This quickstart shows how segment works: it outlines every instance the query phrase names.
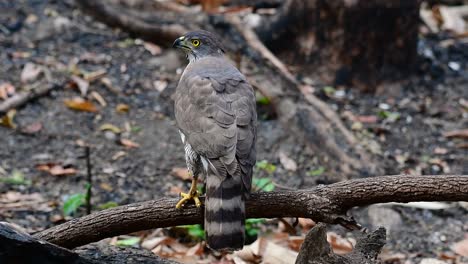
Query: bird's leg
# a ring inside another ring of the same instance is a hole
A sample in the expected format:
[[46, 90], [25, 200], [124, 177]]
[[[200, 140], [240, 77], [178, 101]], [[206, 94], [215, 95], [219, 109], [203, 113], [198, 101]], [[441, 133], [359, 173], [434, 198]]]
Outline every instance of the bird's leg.
[[188, 193], [182, 193], [181, 191], [180, 196], [182, 197], [176, 205], [176, 208], [179, 209], [188, 201], [190, 200], [194, 200], [196, 207], [200, 207], [201, 206], [201, 202], [199, 198], [199, 194], [200, 195], [197, 189], [197, 184], [198, 178], [197, 176], [193, 176], [191, 187]]

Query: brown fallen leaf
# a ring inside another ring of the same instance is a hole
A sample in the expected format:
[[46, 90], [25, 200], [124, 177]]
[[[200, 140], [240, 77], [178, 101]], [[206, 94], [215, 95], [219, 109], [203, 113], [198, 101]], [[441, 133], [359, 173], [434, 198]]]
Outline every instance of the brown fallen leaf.
[[5, 115], [0, 118], [0, 125], [5, 126], [5, 127], [14, 129], [16, 128], [16, 124], [14, 122], [14, 118], [16, 114], [16, 110], [14, 109], [7, 111], [6, 115]]
[[126, 139], [122, 138], [121, 140], [120, 138], [120, 143], [124, 146], [128, 148], [138, 148], [140, 145], [128, 139]]
[[129, 112], [130, 108], [127, 104], [118, 104], [116, 107], [116, 111], [119, 113], [125, 113]]
[[94, 104], [92, 102], [84, 100], [85, 99], [79, 98], [75, 98], [71, 99], [66, 99], [64, 100], [64, 104], [69, 108], [74, 110], [88, 112], [96, 113], [98, 111]]
[[304, 241], [305, 237], [303, 236], [291, 236], [289, 239], [288, 244], [289, 248], [297, 252], [301, 251], [300, 250], [300, 248]]
[[308, 218], [298, 218], [299, 225], [301, 226], [304, 233], [308, 232], [309, 230], [313, 228], [316, 224], [312, 219]]
[[188, 168], [182, 168], [176, 167], [171, 169], [171, 175], [179, 178], [185, 181], [187, 180], [191, 180], [192, 178], [187, 169]]
[[444, 137], [449, 138], [457, 138], [468, 139], [468, 129], [463, 129], [461, 130], [457, 130], [446, 132], [443, 135]]
[[11, 96], [15, 93], [15, 87], [10, 83], [1, 83], [0, 86], [0, 99], [6, 99]]
[[465, 239], [460, 241], [456, 243], [452, 246], [452, 250], [457, 254], [461, 256], [468, 257], [468, 238]]
[[54, 176], [62, 176], [73, 175], [77, 173], [77, 170], [73, 168], [65, 168], [61, 165], [56, 164], [58, 165], [49, 164], [51, 165], [42, 164], [35, 167], [39, 170], [44, 171], [45, 171]]

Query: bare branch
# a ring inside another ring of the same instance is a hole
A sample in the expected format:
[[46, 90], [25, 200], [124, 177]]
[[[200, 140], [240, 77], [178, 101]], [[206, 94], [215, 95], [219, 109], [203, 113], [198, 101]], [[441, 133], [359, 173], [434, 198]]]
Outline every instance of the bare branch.
[[50, 91], [59, 87], [59, 85], [55, 84], [48, 84], [50, 85], [46, 85], [38, 87], [26, 92], [22, 92], [15, 95], [0, 103], [0, 115], [4, 114], [10, 110], [14, 108], [16, 108], [22, 106], [28, 102], [37, 98], [45, 95], [49, 93]]
[[[363, 206], [376, 203], [397, 202], [432, 201], [468, 201], [468, 175], [416, 176], [398, 175], [396, 176], [385, 176], [352, 180], [305, 190], [261, 193], [254, 193], [246, 204], [248, 218], [256, 218], [303, 217], [311, 218], [316, 221], [334, 224], [340, 224], [350, 227], [358, 227], [357, 223], [350, 217], [346, 215], [347, 210], [355, 206]], [[174, 208], [178, 199], [170, 198], [165, 198], [158, 200], [136, 203], [105, 210], [81, 217], [43, 231], [34, 236], [38, 238], [68, 248], [72, 248], [110, 237], [148, 229], [199, 223], [203, 223], [203, 208], [197, 208], [192, 205], [180, 210]]]

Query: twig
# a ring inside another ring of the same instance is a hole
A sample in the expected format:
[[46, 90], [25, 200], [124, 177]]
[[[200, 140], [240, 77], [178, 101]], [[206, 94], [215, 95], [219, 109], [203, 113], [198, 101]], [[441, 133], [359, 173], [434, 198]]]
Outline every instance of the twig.
[[57, 84], [50, 84], [46, 86], [41, 86], [30, 91], [18, 93], [11, 97], [0, 103], [0, 115], [2, 115], [8, 112], [9, 110], [22, 106], [28, 102], [37, 98], [43, 96], [47, 94], [54, 89], [58, 88], [60, 86]]
[[92, 175], [91, 170], [92, 170], [90, 158], [90, 148], [89, 146], [85, 146], [86, 165], [87, 169], [87, 184], [86, 203], [86, 210], [87, 214], [90, 214], [91, 212], [91, 205], [92, 185]]
[[[347, 210], [353, 207], [378, 203], [397, 202], [430, 201], [468, 201], [468, 175], [415, 176], [399, 175], [352, 180], [305, 190], [258, 193], [253, 193], [246, 204], [247, 218], [266, 218], [299, 217], [310, 218], [317, 222], [323, 222], [333, 224], [342, 224], [350, 226], [358, 226], [354, 219], [346, 215]], [[163, 198], [159, 200], [142, 202], [117, 207], [93, 213], [70, 221], [43, 231], [34, 236], [38, 238], [70, 249], [109, 237], [155, 228], [201, 223], [203, 222], [203, 208], [196, 208], [193, 204], [181, 210], [175, 208], [178, 199], [172, 198]]]

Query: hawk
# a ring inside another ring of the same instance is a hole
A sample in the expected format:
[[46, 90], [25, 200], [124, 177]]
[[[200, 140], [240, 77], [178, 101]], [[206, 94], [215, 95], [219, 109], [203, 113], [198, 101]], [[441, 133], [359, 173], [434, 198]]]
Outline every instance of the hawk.
[[181, 193], [182, 199], [177, 203], [176, 208], [181, 208], [183, 204], [189, 200], [194, 200], [197, 207], [201, 205], [197, 188], [197, 179], [204, 174], [206, 183], [205, 215], [204, 224], [207, 243], [210, 248], [217, 250], [234, 250], [242, 248], [244, 244], [245, 206], [245, 200], [249, 197], [252, 179], [252, 171], [256, 161], [256, 125], [257, 119], [255, 93], [245, 77], [225, 56], [223, 47], [218, 37], [207, 31], [200, 30], [187, 33], [175, 40], [173, 46], [184, 51], [189, 61], [180, 79], [174, 95], [175, 105], [175, 118], [185, 150], [185, 156], [188, 169], [193, 178], [191, 187], [188, 193]]

